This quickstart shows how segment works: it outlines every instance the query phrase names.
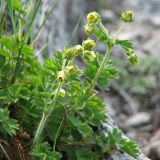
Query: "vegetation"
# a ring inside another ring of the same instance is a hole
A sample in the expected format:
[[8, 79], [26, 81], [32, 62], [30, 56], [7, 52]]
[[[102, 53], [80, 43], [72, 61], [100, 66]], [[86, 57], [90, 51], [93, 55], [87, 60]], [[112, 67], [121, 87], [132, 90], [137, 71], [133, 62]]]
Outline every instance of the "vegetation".
[[[30, 159], [57, 160], [61, 159], [78, 160], [96, 160], [101, 159], [113, 153], [117, 150], [124, 151], [134, 158], [138, 157], [139, 153], [138, 147], [135, 143], [124, 137], [119, 129], [115, 128], [111, 131], [107, 132], [102, 129], [102, 125], [107, 122], [107, 114], [104, 107], [103, 101], [96, 95], [98, 91], [94, 89], [96, 85], [103, 87], [108, 87], [109, 80], [117, 77], [118, 72], [116, 68], [112, 66], [112, 62], [109, 58], [110, 51], [116, 45], [120, 45], [124, 50], [124, 52], [131, 64], [135, 65], [138, 61], [131, 42], [127, 40], [121, 40], [117, 38], [121, 31], [121, 27], [113, 37], [103, 25], [100, 17], [97, 12], [92, 12], [87, 15], [87, 23], [84, 28], [86, 33], [95, 37], [96, 41], [90, 38], [83, 41], [82, 45], [76, 45], [72, 47], [63, 49], [62, 51], [55, 53], [53, 59], [47, 59], [42, 66], [34, 57], [34, 49], [32, 45], [32, 39], [30, 39], [30, 32], [35, 18], [42, 0], [38, 0], [32, 11], [33, 2], [28, 6], [27, 0], [23, 5], [19, 0], [4, 0], [0, 2], [1, 12], [0, 18], [1, 22], [0, 31], [1, 31], [0, 40], [0, 117], [0, 158], [8, 160], [12, 159], [21, 160]], [[102, 43], [106, 45], [107, 50], [105, 56], [100, 53], [95, 51], [95, 44]], [[133, 12], [126, 12], [122, 14], [122, 23], [133, 21]], [[81, 56], [86, 67], [83, 70], [73, 63], [77, 56]], [[11, 22], [13, 30], [11, 31], [8, 25]]]

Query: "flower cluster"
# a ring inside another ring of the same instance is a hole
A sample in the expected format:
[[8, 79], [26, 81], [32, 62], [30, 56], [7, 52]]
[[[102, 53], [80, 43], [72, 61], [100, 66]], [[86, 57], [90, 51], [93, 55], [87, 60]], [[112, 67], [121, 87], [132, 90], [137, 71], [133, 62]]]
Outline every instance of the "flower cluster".
[[87, 60], [92, 61], [96, 58], [96, 55], [94, 51], [93, 50], [96, 44], [94, 40], [90, 38], [87, 39], [82, 42], [82, 45], [75, 45], [75, 46], [65, 50], [66, 57], [69, 58], [74, 58], [76, 56], [83, 55], [83, 58], [84, 56]]
[[94, 11], [90, 13], [87, 15], [87, 23], [84, 28], [86, 34], [90, 35], [91, 34], [95, 32], [96, 26], [98, 24], [101, 22], [101, 19], [98, 13]]

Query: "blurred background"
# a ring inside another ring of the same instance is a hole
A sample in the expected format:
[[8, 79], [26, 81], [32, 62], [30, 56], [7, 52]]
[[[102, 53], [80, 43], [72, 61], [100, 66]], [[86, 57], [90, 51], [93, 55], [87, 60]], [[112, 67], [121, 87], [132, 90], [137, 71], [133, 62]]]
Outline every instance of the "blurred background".
[[[106, 108], [109, 114], [128, 137], [138, 142], [139, 145], [143, 152], [153, 160], [160, 160], [160, 52], [160, 0], [99, 0], [95, 1], [91, 0], [44, 0], [41, 9], [34, 25], [33, 33], [39, 33], [34, 44], [38, 51], [37, 58], [43, 63], [44, 58], [51, 58], [56, 51], [73, 44], [81, 43], [86, 36], [83, 31], [83, 26], [85, 23], [85, 18], [88, 12], [95, 10], [102, 16], [103, 22], [112, 34], [118, 29], [120, 22], [119, 18], [122, 11], [131, 10], [135, 13], [135, 21], [131, 24], [126, 24], [119, 38], [133, 40], [140, 62], [136, 68], [129, 65], [123, 56], [121, 49], [117, 47], [112, 50], [111, 59], [113, 60], [113, 64], [119, 68], [119, 79], [115, 80], [110, 83], [110, 90], [102, 90], [100, 95], [106, 103]], [[100, 52], [105, 53], [105, 49], [104, 46], [97, 46], [97, 48]], [[81, 65], [81, 59], [76, 61]]]

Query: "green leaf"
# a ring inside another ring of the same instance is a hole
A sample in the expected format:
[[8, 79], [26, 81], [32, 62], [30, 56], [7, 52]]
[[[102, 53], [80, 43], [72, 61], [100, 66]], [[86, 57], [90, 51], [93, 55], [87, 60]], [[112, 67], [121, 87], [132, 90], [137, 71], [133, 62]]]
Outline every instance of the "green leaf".
[[17, 130], [19, 129], [19, 126], [16, 120], [15, 119], [11, 119], [9, 116], [9, 112], [6, 108], [4, 109], [0, 108], [0, 122], [1, 126], [0, 128], [0, 132], [3, 133], [7, 132], [10, 136], [15, 135]]
[[28, 45], [24, 45], [22, 49], [22, 54], [26, 57], [31, 56], [29, 55], [33, 55], [33, 51], [34, 51], [32, 47]]
[[133, 49], [133, 45], [132, 42], [131, 42], [128, 40], [116, 40], [115, 44], [120, 45], [124, 50]]
[[9, 57], [10, 55], [10, 53], [2, 48], [0, 48], [0, 55], [2, 56]]
[[43, 159], [41, 160], [46, 160], [47, 156], [47, 155], [50, 151], [51, 148], [47, 142], [43, 142], [45, 143], [41, 143], [35, 146], [31, 154], [35, 157], [38, 158]]
[[25, 12], [22, 7], [22, 5], [20, 1], [21, 0], [11, 0], [11, 4], [12, 8], [22, 13], [24, 13]]
[[91, 149], [87, 148], [80, 148], [82, 149], [78, 149], [76, 150], [77, 160], [98, 160], [99, 159], [95, 152], [91, 151]]
[[5, 56], [0, 55], [0, 67], [2, 67], [5, 63], [6, 60]]
[[129, 141], [125, 140], [123, 143], [123, 146], [122, 144], [121, 149], [133, 157], [136, 158], [139, 156], [139, 150], [137, 144], [135, 142], [128, 140]]
[[40, 143], [36, 145], [32, 151], [31, 155], [35, 158], [36, 158], [36, 160], [40, 159], [43, 160], [60, 160], [62, 157], [61, 153], [57, 152], [58, 151], [52, 152], [51, 150], [51, 146], [47, 143], [49, 142], [42, 142], [44, 143]]
[[130, 63], [134, 65], [138, 63], [138, 58], [133, 48], [133, 44], [128, 40], [116, 40], [115, 44], [118, 44], [124, 49], [125, 53], [126, 54], [128, 59]]
[[85, 123], [80, 120], [79, 118], [72, 115], [70, 115], [69, 118], [72, 123], [84, 137], [86, 137], [90, 136], [92, 132], [92, 128], [85, 122]]
[[0, 44], [6, 47], [7, 49], [12, 50], [12, 42], [13, 44], [12, 40], [13, 41], [12, 37], [4, 37], [0, 39]]
[[119, 129], [115, 128], [110, 132], [108, 134], [108, 147], [110, 147], [109, 151], [110, 149], [111, 151], [113, 147], [114, 149], [114, 147], [118, 149], [122, 150], [127, 153], [131, 156], [135, 158], [137, 158], [139, 154], [139, 150], [137, 144], [135, 142], [131, 141], [122, 135], [122, 133]]

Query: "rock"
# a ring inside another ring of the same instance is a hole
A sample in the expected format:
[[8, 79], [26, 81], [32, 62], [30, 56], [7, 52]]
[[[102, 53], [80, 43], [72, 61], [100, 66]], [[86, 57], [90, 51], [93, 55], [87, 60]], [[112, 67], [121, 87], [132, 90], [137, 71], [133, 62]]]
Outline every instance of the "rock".
[[149, 113], [145, 112], [141, 112], [139, 113], [138, 113], [129, 118], [126, 122], [125, 125], [129, 127], [135, 127], [144, 125], [149, 123], [151, 119], [151, 115]]
[[160, 129], [159, 132], [158, 130], [150, 140], [147, 146], [143, 149], [145, 153], [151, 157], [153, 159], [158, 159], [156, 160], [160, 159]]
[[108, 21], [112, 23], [113, 23], [117, 20], [117, 16], [115, 14], [112, 10], [107, 10], [109, 9], [105, 10], [101, 10], [100, 14], [103, 20], [104, 21]]
[[[108, 157], [107, 158], [107, 159], [104, 158], [103, 160], [135, 160], [135, 159], [130, 156], [127, 154], [123, 152], [116, 151], [112, 156]], [[102, 129], [107, 132], [111, 131], [113, 128], [118, 128], [118, 127], [114, 121], [110, 116], [108, 116], [108, 120], [107, 122], [103, 124]], [[147, 157], [140, 151], [140, 153], [137, 159], [136, 160], [149, 160], [151, 160]], [[127, 138], [125, 134], [122, 135]]]

